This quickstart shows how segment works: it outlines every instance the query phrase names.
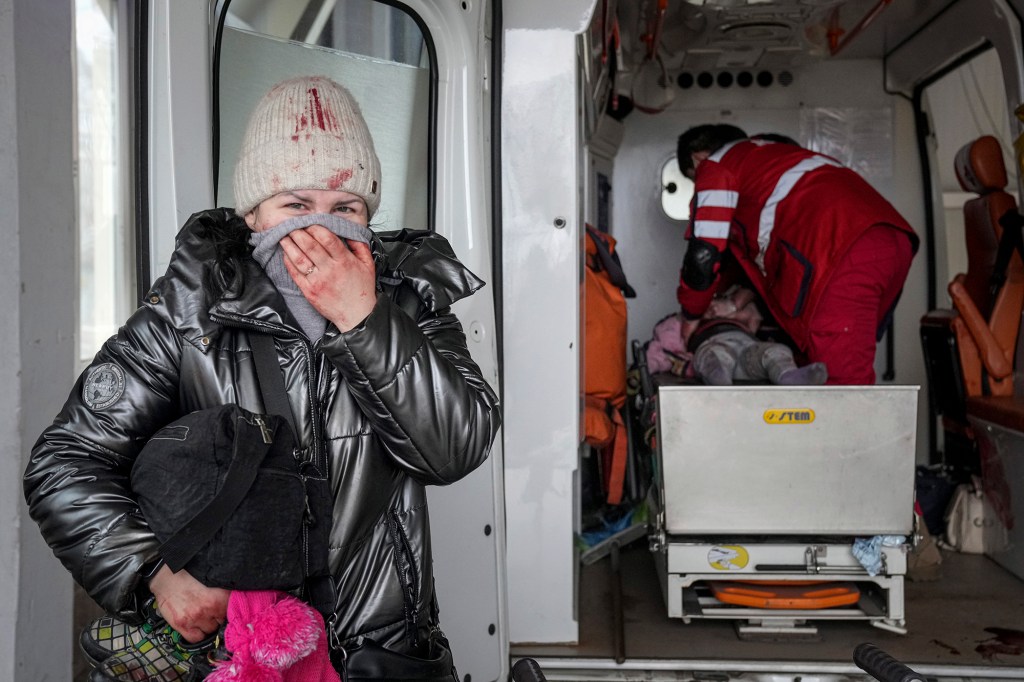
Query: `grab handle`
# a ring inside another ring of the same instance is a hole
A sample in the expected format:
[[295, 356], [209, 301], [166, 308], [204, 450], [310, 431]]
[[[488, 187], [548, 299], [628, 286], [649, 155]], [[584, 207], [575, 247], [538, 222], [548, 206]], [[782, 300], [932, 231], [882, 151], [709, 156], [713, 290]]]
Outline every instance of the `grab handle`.
[[523, 658], [516, 662], [511, 669], [510, 678], [511, 682], [546, 682], [546, 679], [538, 664], [535, 660], [528, 658]]
[[925, 682], [925, 678], [874, 645], [869, 643], [864, 643], [857, 646], [853, 653], [853, 660], [856, 665], [880, 682]]

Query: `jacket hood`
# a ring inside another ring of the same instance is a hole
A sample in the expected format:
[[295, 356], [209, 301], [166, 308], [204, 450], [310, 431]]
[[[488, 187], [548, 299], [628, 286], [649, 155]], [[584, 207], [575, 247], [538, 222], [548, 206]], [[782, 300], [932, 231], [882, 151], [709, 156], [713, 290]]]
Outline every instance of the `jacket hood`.
[[483, 287], [485, 283], [458, 260], [448, 241], [440, 235], [424, 230], [402, 230], [377, 233], [379, 244], [372, 244], [384, 257], [378, 264], [378, 282], [384, 284], [404, 283], [410, 286], [430, 311], [436, 312], [472, 294]]
[[[256, 261], [247, 255], [240, 263], [244, 285], [239, 292], [229, 290], [213, 291], [208, 285], [217, 266], [218, 249], [210, 234], [226, 234], [246, 228], [243, 220], [229, 208], [219, 208], [193, 214], [176, 236], [175, 248], [166, 273], [154, 282], [143, 304], [181, 331], [192, 345], [203, 351], [210, 347], [210, 340], [217, 335], [222, 323], [214, 317], [250, 318], [259, 323], [277, 326], [290, 326], [280, 312], [287, 309], [282, 297]], [[378, 289], [387, 290], [407, 285], [427, 309], [435, 313], [472, 294], [483, 286], [484, 282], [459, 262], [447, 240], [440, 235], [426, 230], [402, 230], [376, 233], [370, 245], [377, 268]]]

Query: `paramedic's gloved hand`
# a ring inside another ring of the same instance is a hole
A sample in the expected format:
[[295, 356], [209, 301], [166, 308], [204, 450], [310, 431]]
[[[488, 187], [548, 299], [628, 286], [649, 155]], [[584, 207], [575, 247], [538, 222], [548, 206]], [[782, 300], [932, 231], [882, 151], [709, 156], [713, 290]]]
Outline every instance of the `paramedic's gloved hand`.
[[156, 600], [156, 607], [163, 618], [189, 642], [195, 643], [214, 633], [225, 622], [230, 591], [225, 589], [208, 587], [199, 582], [184, 570], [174, 573], [168, 566], [163, 565], [150, 581], [149, 587]]
[[303, 230], [296, 230], [279, 242], [285, 254], [285, 266], [304, 296], [320, 314], [332, 322], [343, 332], [353, 329], [369, 315], [376, 303], [376, 267], [368, 244], [352, 240], [343, 240], [323, 226], [314, 225]]

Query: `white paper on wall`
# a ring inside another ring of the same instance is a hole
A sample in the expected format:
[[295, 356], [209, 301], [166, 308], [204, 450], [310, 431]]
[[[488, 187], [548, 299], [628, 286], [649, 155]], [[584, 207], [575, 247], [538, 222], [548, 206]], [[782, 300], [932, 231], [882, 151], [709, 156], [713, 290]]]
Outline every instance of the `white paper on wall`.
[[809, 149], [831, 156], [872, 182], [892, 178], [893, 156], [893, 113], [890, 107], [877, 108], [801, 108], [800, 113], [800, 136], [802, 144]]

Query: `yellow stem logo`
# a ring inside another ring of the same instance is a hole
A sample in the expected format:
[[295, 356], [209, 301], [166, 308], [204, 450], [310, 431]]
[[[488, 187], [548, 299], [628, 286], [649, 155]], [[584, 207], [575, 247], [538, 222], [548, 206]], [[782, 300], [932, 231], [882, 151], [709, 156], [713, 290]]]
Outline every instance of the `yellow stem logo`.
[[808, 408], [786, 408], [782, 409], [770, 409], [765, 411], [763, 417], [764, 421], [769, 424], [811, 424], [815, 419], [815, 412]]

